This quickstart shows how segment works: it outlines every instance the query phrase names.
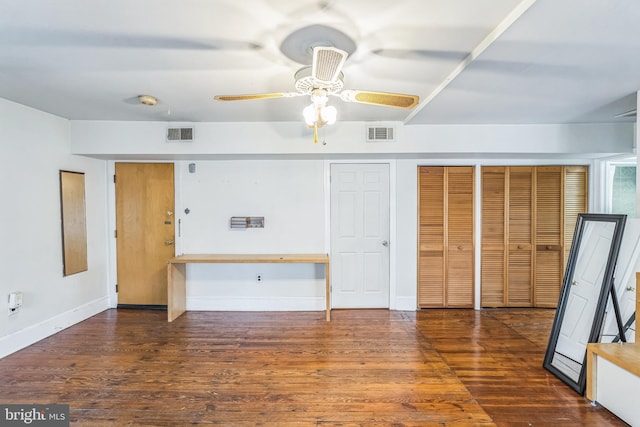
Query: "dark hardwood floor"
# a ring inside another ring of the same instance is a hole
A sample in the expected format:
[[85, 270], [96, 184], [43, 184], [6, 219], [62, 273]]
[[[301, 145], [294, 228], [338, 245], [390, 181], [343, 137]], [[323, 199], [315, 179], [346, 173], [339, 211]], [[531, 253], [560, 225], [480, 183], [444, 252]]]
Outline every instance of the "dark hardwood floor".
[[332, 311], [332, 322], [324, 322], [324, 312], [188, 312], [172, 323], [166, 323], [166, 311], [109, 310], [1, 360], [0, 403], [69, 403], [72, 425], [101, 426], [185, 426], [189, 425], [268, 426], [623, 426], [627, 425], [601, 407], [595, 407], [541, 367], [554, 312], [542, 309], [491, 309], [487, 310], [426, 310], [415, 312], [376, 310]]

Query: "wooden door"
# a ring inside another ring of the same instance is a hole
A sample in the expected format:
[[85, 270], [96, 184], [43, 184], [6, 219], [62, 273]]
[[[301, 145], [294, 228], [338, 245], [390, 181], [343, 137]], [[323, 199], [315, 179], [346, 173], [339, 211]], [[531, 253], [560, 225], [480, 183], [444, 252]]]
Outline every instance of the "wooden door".
[[445, 303], [444, 285], [445, 281], [445, 253], [444, 218], [445, 204], [444, 185], [445, 167], [429, 167], [425, 166], [419, 168], [419, 223], [418, 272], [418, 306], [422, 308], [431, 307], [443, 307]]
[[389, 308], [390, 284], [389, 267], [390, 205], [389, 194], [390, 189], [389, 164], [332, 164], [331, 169], [331, 233], [332, 291], [331, 300], [333, 308]]
[[481, 286], [482, 306], [487, 307], [556, 307], [578, 212], [587, 212], [587, 166], [559, 166], [517, 167], [491, 166], [482, 168], [482, 231]]
[[167, 306], [167, 279], [166, 268], [168, 259], [174, 256], [174, 218], [174, 165], [167, 163], [115, 163], [116, 179], [116, 224], [117, 258], [118, 305]]
[[452, 307], [473, 307], [474, 297], [474, 167], [429, 167], [419, 167], [419, 215], [418, 304], [420, 308]]
[[534, 168], [529, 166], [513, 167], [483, 167], [482, 172], [483, 203], [482, 210], [482, 257], [481, 264], [482, 290], [482, 306], [499, 307], [505, 306], [526, 307], [532, 306], [533, 250], [533, 184]]
[[538, 167], [536, 175], [536, 225], [535, 230], [536, 246], [534, 296], [534, 306], [539, 307], [555, 308], [558, 302], [564, 271], [563, 233], [562, 194], [563, 166], [549, 166], [547, 167]]
[[564, 249], [563, 272], [566, 267], [567, 261], [569, 257], [573, 236], [579, 213], [588, 213], [588, 166], [565, 166], [563, 169], [563, 233]]
[[508, 183], [507, 244], [508, 251], [507, 256], [507, 305], [513, 307], [530, 307], [532, 303], [532, 280], [533, 272], [532, 268], [533, 262], [532, 257], [533, 229], [532, 225], [533, 217], [533, 167], [525, 166], [509, 167]]
[[482, 238], [481, 261], [481, 304], [485, 307], [499, 307], [505, 305], [505, 267], [506, 252], [505, 248], [506, 236], [506, 211], [505, 207], [506, 195], [506, 167], [502, 166], [482, 167]]
[[467, 308], [473, 307], [474, 303], [474, 184], [474, 167], [447, 167], [446, 184], [447, 203], [445, 228], [446, 234], [446, 269], [447, 273], [446, 290], [446, 307]]

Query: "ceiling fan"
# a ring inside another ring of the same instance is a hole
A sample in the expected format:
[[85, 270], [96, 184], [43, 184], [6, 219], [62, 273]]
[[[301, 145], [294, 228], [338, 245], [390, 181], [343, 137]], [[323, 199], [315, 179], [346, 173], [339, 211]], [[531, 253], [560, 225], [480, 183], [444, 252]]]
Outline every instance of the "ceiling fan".
[[334, 106], [327, 106], [328, 96], [335, 96], [347, 102], [352, 102], [389, 107], [409, 109], [415, 107], [419, 101], [419, 97], [415, 95], [357, 90], [343, 90], [343, 76], [342, 69], [349, 53], [345, 51], [334, 47], [316, 46], [313, 49], [313, 56], [312, 65], [301, 68], [295, 74], [295, 86], [296, 92], [287, 92], [235, 95], [216, 95], [214, 99], [220, 101], [231, 101], [278, 98], [287, 97], [310, 96], [312, 103], [303, 110], [303, 115], [308, 126], [314, 128], [314, 142], [317, 142], [317, 128], [335, 123], [337, 116], [337, 112]]

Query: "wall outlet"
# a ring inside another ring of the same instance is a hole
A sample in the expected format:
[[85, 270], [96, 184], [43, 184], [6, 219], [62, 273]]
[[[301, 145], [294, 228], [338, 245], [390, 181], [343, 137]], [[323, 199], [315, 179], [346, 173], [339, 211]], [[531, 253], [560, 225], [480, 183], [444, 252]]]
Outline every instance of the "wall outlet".
[[256, 277], [256, 282], [258, 283], [262, 283], [263, 281], [263, 276], [262, 274], [258, 274]]
[[23, 296], [22, 292], [11, 292], [8, 296], [8, 315], [10, 316], [16, 314], [19, 310], [22, 305], [23, 301]]

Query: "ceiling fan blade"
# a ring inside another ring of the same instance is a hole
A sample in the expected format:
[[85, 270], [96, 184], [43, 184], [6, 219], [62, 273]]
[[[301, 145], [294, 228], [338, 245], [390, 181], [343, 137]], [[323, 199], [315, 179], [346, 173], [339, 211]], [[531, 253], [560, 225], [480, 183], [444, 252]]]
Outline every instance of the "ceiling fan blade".
[[332, 47], [315, 46], [313, 50], [312, 77], [319, 83], [328, 84], [335, 82], [339, 77], [340, 73], [348, 55], [348, 53], [340, 49]]
[[345, 90], [340, 93], [341, 99], [348, 102], [352, 102], [400, 108], [409, 109], [415, 107], [419, 101], [419, 97], [415, 95], [392, 93], [355, 90]]
[[270, 93], [254, 94], [232, 95], [217, 95], [213, 98], [218, 101], [231, 101], [246, 100], [267, 99], [287, 97], [292, 97], [306, 95], [301, 93], [295, 92], [286, 92], [282, 93]]

